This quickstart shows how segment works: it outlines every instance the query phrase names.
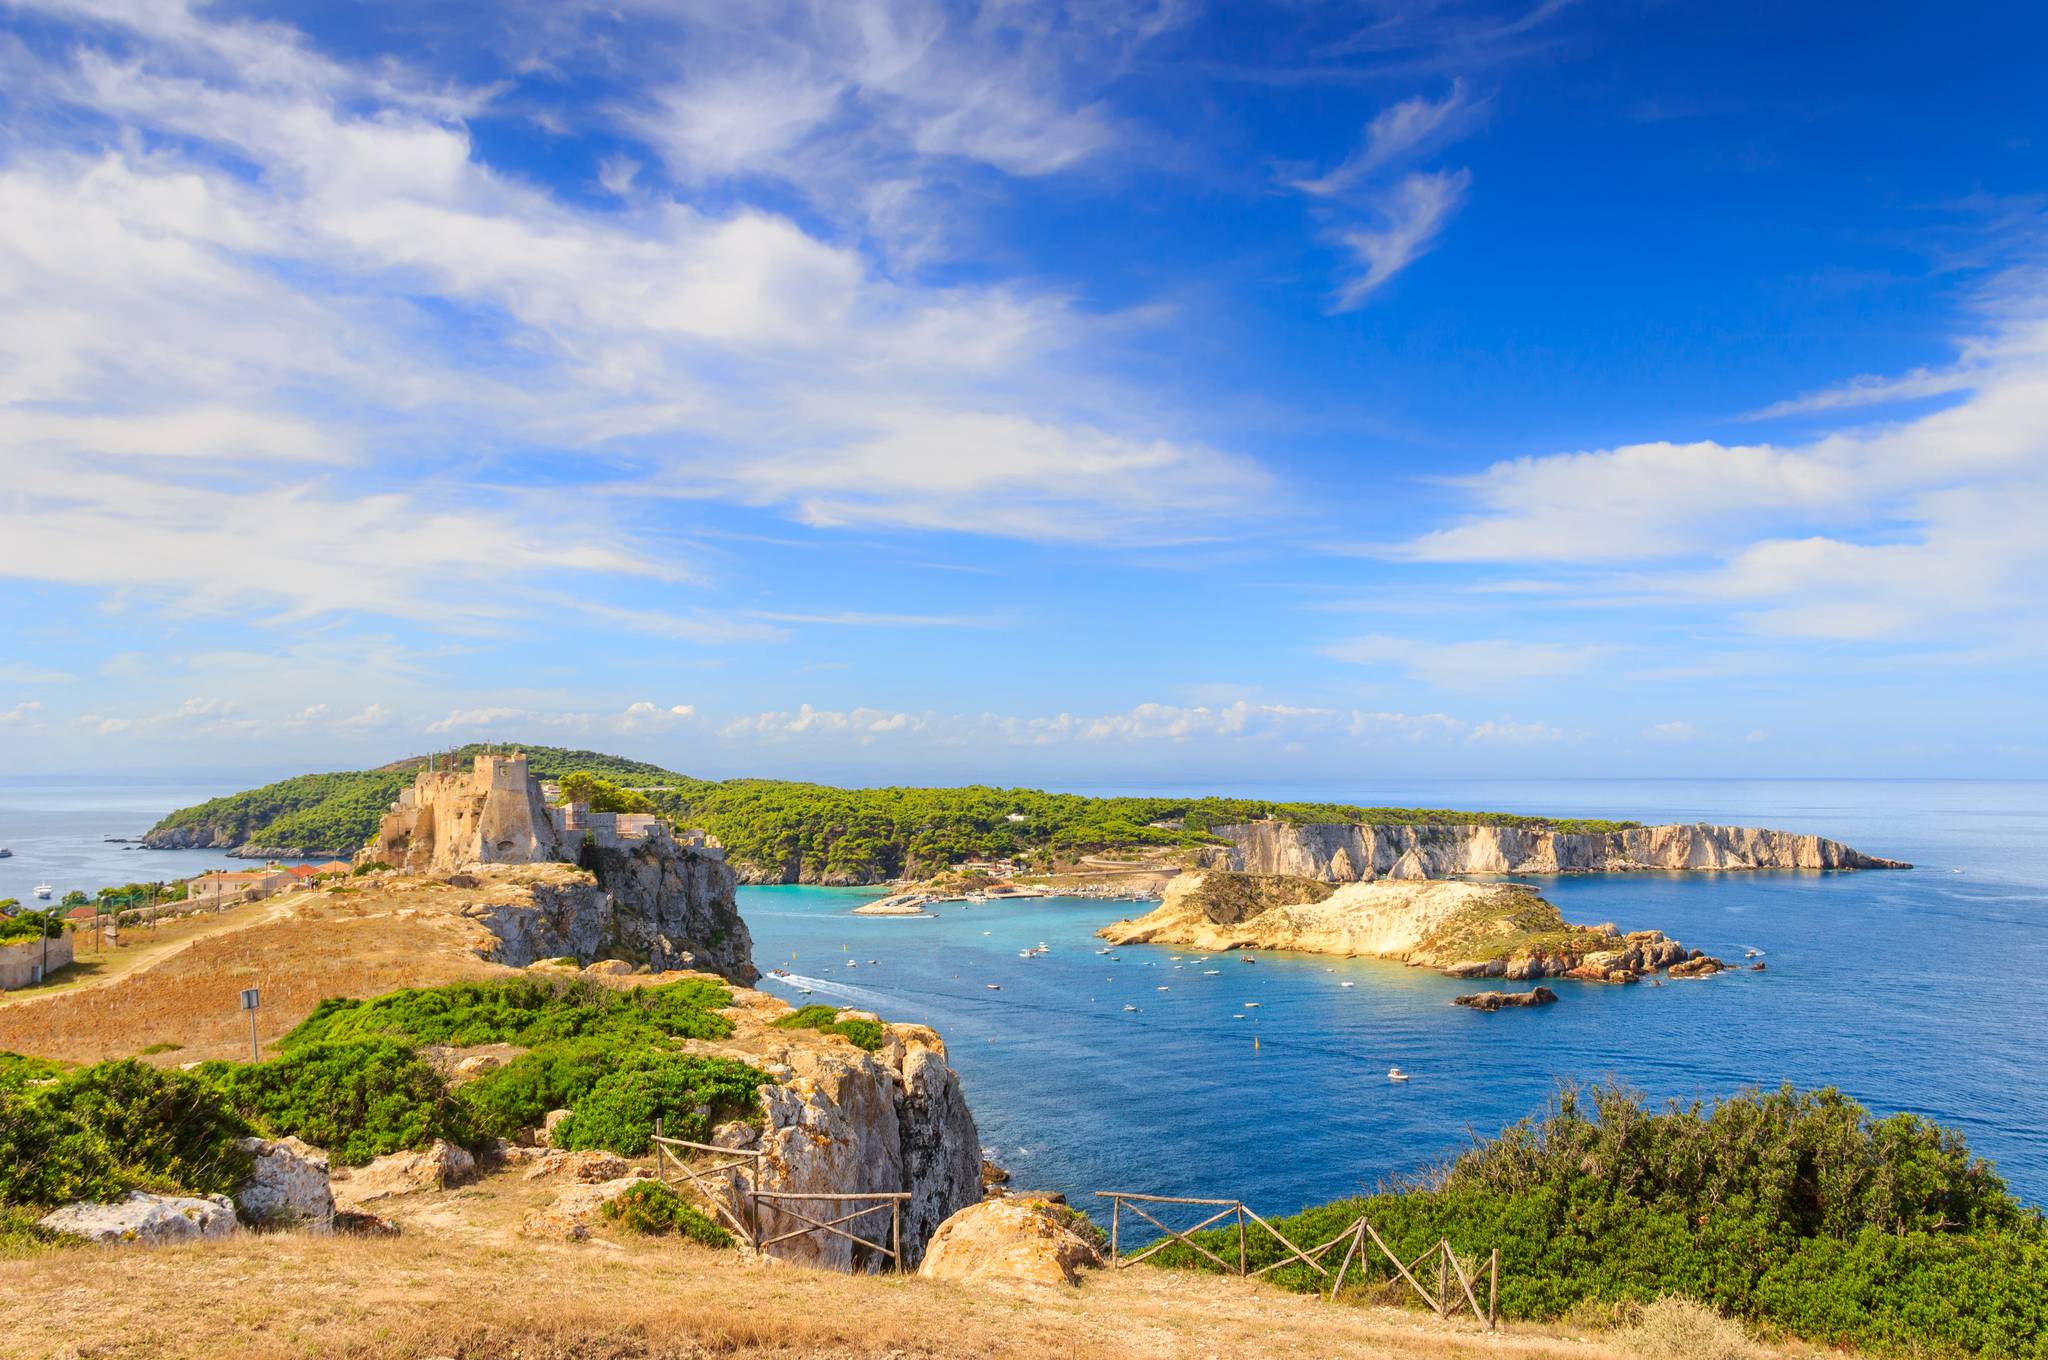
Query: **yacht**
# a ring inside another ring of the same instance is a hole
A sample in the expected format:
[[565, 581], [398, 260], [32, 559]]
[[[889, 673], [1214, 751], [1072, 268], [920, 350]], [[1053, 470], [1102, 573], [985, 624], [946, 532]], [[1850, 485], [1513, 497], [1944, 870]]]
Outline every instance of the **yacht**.
[[1127, 1004], [1122, 1007], [1124, 1012], [1136, 1012], [1139, 1008], [1132, 1004]]
[[10, 848], [0, 847], [0, 858], [12, 857], [13, 853]]
[[52, 897], [53, 887], [46, 883], [35, 885], [33, 891], [35, 898], [46, 900]]

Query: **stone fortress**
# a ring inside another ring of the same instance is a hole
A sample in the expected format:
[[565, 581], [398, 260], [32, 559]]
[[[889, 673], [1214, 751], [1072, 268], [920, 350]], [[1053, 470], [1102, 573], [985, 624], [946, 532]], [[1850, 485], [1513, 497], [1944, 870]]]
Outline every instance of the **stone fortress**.
[[[355, 855], [358, 863], [381, 862], [411, 873], [450, 874], [473, 865], [579, 861], [588, 846], [603, 850], [632, 850], [672, 839], [664, 823], [654, 814], [596, 812], [583, 803], [563, 802], [558, 784], [535, 781], [523, 752], [479, 754], [471, 771], [430, 769], [419, 773], [412, 788], [403, 790], [383, 818], [375, 838]], [[719, 855], [717, 847], [701, 835], [685, 834], [682, 841], [702, 854]]]

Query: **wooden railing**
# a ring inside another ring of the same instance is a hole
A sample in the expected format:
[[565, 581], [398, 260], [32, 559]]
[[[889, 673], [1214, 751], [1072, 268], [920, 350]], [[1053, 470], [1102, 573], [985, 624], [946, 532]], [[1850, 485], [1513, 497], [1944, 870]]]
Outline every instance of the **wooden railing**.
[[[901, 1218], [903, 1202], [911, 1198], [910, 1192], [823, 1193], [761, 1190], [761, 1151], [737, 1149], [667, 1137], [663, 1120], [657, 1119], [653, 1141], [658, 1179], [674, 1188], [689, 1191], [728, 1225], [754, 1252], [820, 1231], [885, 1256], [896, 1271], [902, 1271]], [[846, 1225], [886, 1209], [890, 1215], [887, 1243], [870, 1240]], [[763, 1227], [762, 1208], [801, 1223], [803, 1227], [773, 1233]], [[818, 1218], [793, 1206], [819, 1204], [831, 1206], [818, 1212], [828, 1214], [837, 1206], [862, 1203], [868, 1206], [832, 1217]], [[693, 1165], [688, 1154], [709, 1154], [717, 1160]]]
[[[1249, 1279], [1290, 1264], [1301, 1263], [1329, 1282], [1326, 1299], [1333, 1302], [1355, 1260], [1362, 1280], [1367, 1269], [1368, 1241], [1439, 1318], [1447, 1319], [1465, 1305], [1490, 1331], [1497, 1326], [1499, 1251], [1491, 1251], [1486, 1261], [1489, 1290], [1487, 1307], [1481, 1311], [1471, 1277], [1445, 1238], [1408, 1262], [1402, 1262], [1363, 1214], [1330, 1239], [1304, 1250], [1240, 1200], [1161, 1196], [1117, 1191], [1096, 1191], [1097, 1196], [1111, 1200], [1110, 1257], [1112, 1268], [1119, 1269], [1143, 1260], [1177, 1242], [1204, 1257], [1225, 1272]], [[1121, 1253], [1121, 1217], [1125, 1208], [1160, 1230], [1162, 1237], [1128, 1257]], [[1236, 1220], [1236, 1266], [1195, 1239], [1193, 1235], [1221, 1224], [1228, 1219]], [[1141, 1206], [1149, 1204], [1215, 1209], [1213, 1213], [1186, 1228], [1175, 1228]], [[1253, 1270], [1249, 1264], [1252, 1225], [1278, 1242], [1286, 1254]], [[1435, 1291], [1425, 1286], [1415, 1271], [1430, 1257], [1436, 1257]], [[1338, 1244], [1347, 1244], [1334, 1276], [1322, 1260]], [[1454, 1294], [1449, 1286], [1454, 1278], [1460, 1290]]]

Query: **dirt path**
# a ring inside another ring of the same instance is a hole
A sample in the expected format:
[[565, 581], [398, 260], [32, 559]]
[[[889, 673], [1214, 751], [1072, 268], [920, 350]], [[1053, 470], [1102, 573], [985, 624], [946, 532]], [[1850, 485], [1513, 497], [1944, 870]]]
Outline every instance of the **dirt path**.
[[238, 906], [213, 915], [187, 918], [156, 927], [130, 926], [123, 933], [137, 939], [136, 943], [95, 950], [79, 944], [74, 963], [47, 983], [0, 994], [0, 1006], [24, 1005], [111, 985], [158, 966], [200, 941], [230, 934], [278, 919], [284, 908], [284, 899], [279, 898]]

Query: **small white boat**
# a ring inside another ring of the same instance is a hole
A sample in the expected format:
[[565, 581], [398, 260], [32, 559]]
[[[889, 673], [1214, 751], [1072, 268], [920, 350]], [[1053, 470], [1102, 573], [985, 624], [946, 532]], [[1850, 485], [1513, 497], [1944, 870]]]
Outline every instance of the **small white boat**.
[[1132, 1004], [1127, 1004], [1122, 1007], [1124, 1012], [1136, 1012], [1139, 1008]]
[[1388, 1070], [1387, 1079], [1391, 1082], [1405, 1082], [1409, 1080], [1409, 1076], [1395, 1065]]
[[1241, 1019], [1248, 1018], [1242, 1013], [1237, 1013], [1232, 1016], [1233, 1019]]
[[985, 984], [986, 990], [997, 991], [1003, 990], [999, 984]]
[[53, 887], [47, 883], [36, 885], [33, 890], [34, 896], [39, 899], [49, 900], [53, 893]]
[[1165, 992], [1171, 989], [1167, 986], [1162, 985], [1155, 988], [1156, 991]]
[[1204, 970], [1203, 975], [1206, 976], [1221, 976], [1221, 970]]
[[1349, 981], [1344, 981], [1339, 984], [1340, 988], [1353, 988], [1355, 984]]
[[859, 967], [857, 961], [852, 960], [848, 960], [846, 964], [847, 968], [851, 969]]
[[1246, 1009], [1258, 1008], [1263, 1003], [1253, 1002], [1242, 1003]]

